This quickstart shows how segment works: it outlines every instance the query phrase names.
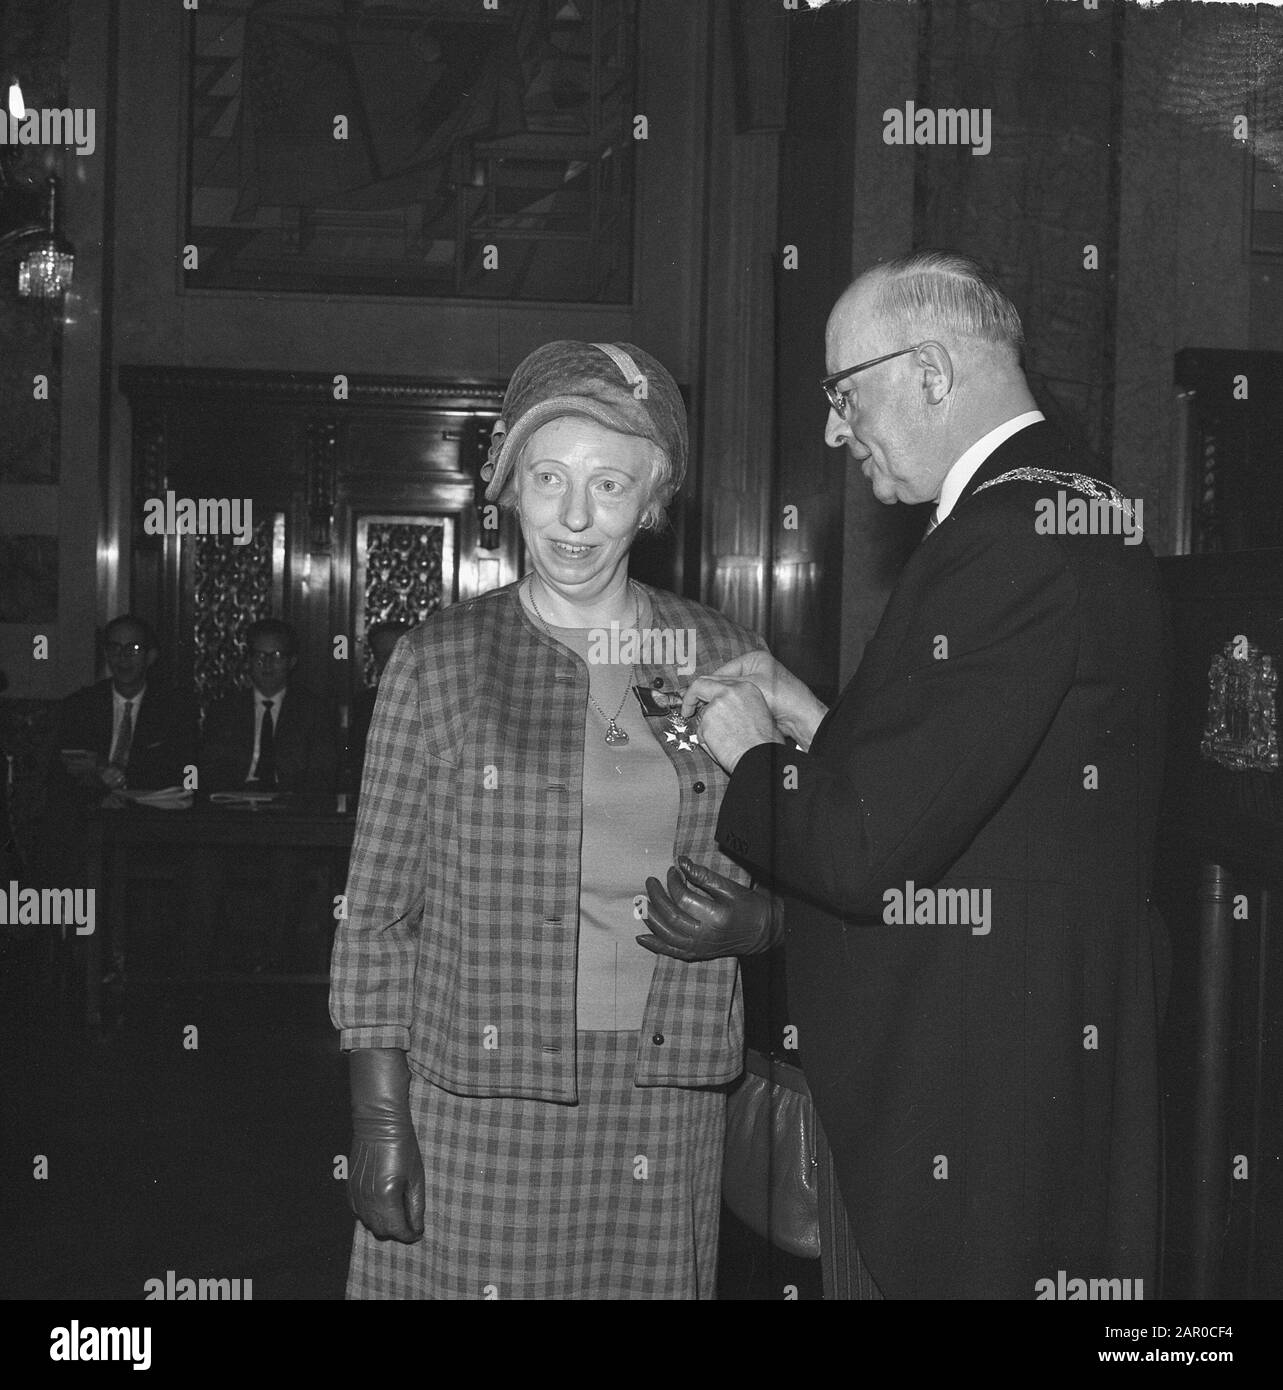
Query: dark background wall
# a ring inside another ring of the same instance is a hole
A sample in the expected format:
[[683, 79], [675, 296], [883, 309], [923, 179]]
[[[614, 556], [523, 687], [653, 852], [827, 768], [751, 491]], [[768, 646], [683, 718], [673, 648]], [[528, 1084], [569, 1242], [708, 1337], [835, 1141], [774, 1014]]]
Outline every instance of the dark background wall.
[[[964, 249], [994, 264], [1025, 319], [1031, 381], [1044, 411], [1095, 455], [1097, 469], [1128, 495], [1144, 499], [1146, 533], [1157, 551], [1170, 554], [1179, 546], [1180, 417], [1174, 378], [1175, 353], [1185, 346], [1278, 348], [1283, 337], [1283, 281], [1279, 259], [1252, 246], [1253, 196], [1278, 200], [1280, 185], [1279, 65], [1283, 58], [1283, 15], [1274, 7], [1176, 4], [1145, 8], [1126, 3], [1015, 5], [996, 0], [923, 0], [907, 6], [873, 0], [859, 10], [853, 269], [913, 247], [940, 245]], [[853, 477], [845, 513], [843, 672], [849, 676], [880, 614], [890, 577], [922, 528], [882, 510]], [[882, 112], [911, 100], [920, 106], [992, 108], [993, 148], [983, 157], [959, 147], [905, 147], [884, 145]], [[1249, 140], [1235, 139], [1234, 116], [1249, 116]], [[1097, 248], [1098, 269], [1084, 267], [1084, 247]]]
[[[995, 0], [890, 0], [787, 10], [773, 0], [641, 0], [636, 79], [650, 139], [637, 143], [634, 302], [608, 307], [185, 290], [181, 270], [185, 11], [166, 0], [3, 0], [0, 52], [28, 74], [28, 103], [97, 108], [96, 154], [38, 153], [65, 178], [67, 233], [77, 248], [76, 284], [60, 324], [15, 299], [5, 262], [0, 324], [8, 428], [0, 458], [0, 544], [8, 597], [0, 618], [0, 662], [16, 695], [54, 696], [92, 677], [94, 627], [133, 599], [122, 539], [129, 534], [131, 417], [115, 378], [122, 363], [381, 374], [497, 383], [535, 343], [557, 336], [640, 341], [662, 358], [691, 393], [694, 466], [671, 548], [673, 581], [758, 628], [802, 675], [828, 693], [853, 669], [920, 519], [905, 508], [881, 509], [843, 457], [823, 448], [822, 332], [829, 301], [853, 272], [919, 244], [955, 244], [994, 261], [1027, 318], [1032, 377], [1046, 408], [1097, 452], [1100, 470], [1146, 503], [1146, 528], [1159, 551], [1176, 547], [1179, 428], [1171, 365], [1181, 347], [1283, 348], [1283, 290], [1276, 258], [1252, 247], [1253, 187], [1277, 182], [1282, 15], [1272, 7], [1008, 4]], [[883, 112], [906, 103], [992, 108], [992, 151], [886, 145]], [[39, 407], [18, 399], [32, 372], [49, 366], [52, 399]], [[34, 633], [51, 636], [51, 660], [30, 661]], [[1241, 109], [1253, 121], [1250, 141], [1235, 139], [1231, 119]], [[1086, 245], [1097, 247], [1099, 269], [1083, 268]]]

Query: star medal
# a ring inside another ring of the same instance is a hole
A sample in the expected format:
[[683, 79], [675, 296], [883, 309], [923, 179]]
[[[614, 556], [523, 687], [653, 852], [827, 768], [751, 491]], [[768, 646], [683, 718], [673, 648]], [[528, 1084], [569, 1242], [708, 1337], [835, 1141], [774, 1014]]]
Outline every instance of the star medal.
[[691, 727], [693, 721], [682, 716], [679, 710], [669, 715], [665, 725], [665, 738], [667, 742], [676, 742], [680, 751], [688, 751], [694, 746], [700, 746], [699, 736]]

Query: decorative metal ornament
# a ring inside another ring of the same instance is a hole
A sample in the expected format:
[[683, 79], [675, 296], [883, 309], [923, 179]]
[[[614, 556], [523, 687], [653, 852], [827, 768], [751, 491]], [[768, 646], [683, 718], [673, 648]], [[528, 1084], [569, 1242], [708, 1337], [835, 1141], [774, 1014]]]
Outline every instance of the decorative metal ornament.
[[1209, 700], [1207, 720], [1201, 744], [1201, 756], [1236, 771], [1277, 771], [1279, 766], [1276, 714], [1277, 673], [1270, 657], [1240, 634], [1226, 643], [1223, 652], [1214, 656], [1209, 669]]
[[507, 432], [507, 426], [501, 417], [496, 419], [492, 428], [488, 450], [487, 459], [480, 471], [482, 481], [489, 482], [493, 479], [496, 466], [503, 447]]
[[1120, 512], [1126, 525], [1139, 534], [1140, 529], [1136, 523], [1134, 504], [1113, 487], [1089, 476], [1081, 474], [1030, 467], [1022, 467], [1007, 472], [978, 486], [975, 490], [976, 494], [996, 485], [1011, 481], [1034, 481], [1054, 483], [1061, 487], [1075, 490], [1091, 498], [1105, 502]]
[[689, 751], [692, 747], [700, 746], [700, 738], [691, 727], [693, 721], [685, 718], [678, 712], [669, 715], [665, 725], [665, 738], [667, 742], [676, 742], [680, 751]]
[[202, 710], [236, 690], [243, 675], [240, 638], [248, 624], [273, 612], [275, 515], [267, 514], [256, 520], [249, 543], [241, 546], [229, 535], [200, 535], [182, 538], [193, 542], [193, 606], [195, 615], [193, 637], [193, 680]]
[[337, 424], [331, 420], [309, 424], [306, 435], [306, 487], [308, 518], [308, 547], [311, 552], [319, 554], [329, 553], [332, 547], [332, 531], [337, 472]]

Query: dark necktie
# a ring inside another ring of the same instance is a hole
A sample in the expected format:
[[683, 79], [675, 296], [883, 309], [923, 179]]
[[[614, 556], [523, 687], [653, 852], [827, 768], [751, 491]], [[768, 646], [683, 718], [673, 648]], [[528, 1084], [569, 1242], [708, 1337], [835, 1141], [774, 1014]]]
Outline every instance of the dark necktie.
[[261, 787], [267, 788], [275, 787], [277, 774], [276, 769], [274, 729], [271, 700], [264, 699], [259, 745], [259, 755], [257, 767], [257, 780]]
[[133, 721], [132, 717], [133, 701], [125, 701], [120, 725], [112, 749], [109, 762], [123, 770], [128, 766], [133, 730]]

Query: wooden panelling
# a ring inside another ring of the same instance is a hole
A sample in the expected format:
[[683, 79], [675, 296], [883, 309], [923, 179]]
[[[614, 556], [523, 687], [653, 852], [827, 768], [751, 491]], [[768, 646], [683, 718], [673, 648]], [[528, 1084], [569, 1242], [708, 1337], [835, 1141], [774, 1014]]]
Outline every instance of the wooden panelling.
[[[453, 542], [447, 602], [517, 578], [519, 543], [512, 516], [503, 516], [497, 548], [483, 544], [478, 508], [482, 492], [478, 471], [501, 394], [499, 386], [437, 384], [365, 378], [351, 380], [345, 399], [336, 399], [333, 378], [320, 375], [129, 367], [121, 370], [121, 384], [134, 412], [135, 507], [172, 489], [179, 497], [252, 499], [255, 519], [280, 512], [286, 518], [280, 614], [296, 625], [301, 645], [299, 682], [345, 705], [361, 685], [359, 610], [352, 583], [358, 559], [354, 547], [361, 516], [450, 517]], [[189, 682], [194, 664], [191, 565], [184, 562], [184, 537], [147, 538], [139, 528], [133, 558], [136, 572], [159, 571], [139, 614], [155, 621], [178, 680]], [[334, 642], [347, 636], [350, 656], [335, 661]]]

